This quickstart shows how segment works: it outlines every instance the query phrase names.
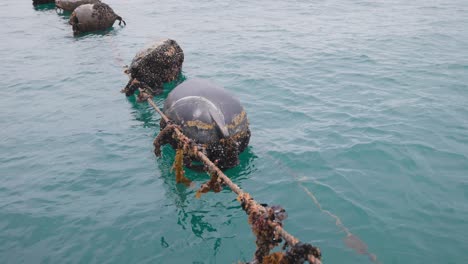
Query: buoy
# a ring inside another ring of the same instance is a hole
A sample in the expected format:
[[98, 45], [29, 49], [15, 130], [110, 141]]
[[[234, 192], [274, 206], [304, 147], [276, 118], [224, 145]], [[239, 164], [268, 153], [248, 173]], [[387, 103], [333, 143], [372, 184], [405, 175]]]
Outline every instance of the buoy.
[[136, 90], [143, 89], [148, 96], [152, 96], [161, 93], [163, 88], [163, 84], [169, 82], [176, 80], [179, 76], [181, 72], [184, 59], [184, 54], [182, 50], [175, 40], [169, 39], [164, 39], [154, 44], [148, 48], [146, 48], [137, 53], [126, 72], [130, 76], [130, 80], [125, 88], [121, 92], [125, 93], [128, 96], [133, 95]]
[[[223, 169], [235, 167], [239, 164], [239, 154], [244, 151], [248, 144], [251, 135], [247, 115], [239, 100], [233, 96], [222, 87], [204, 79], [190, 79], [179, 85], [169, 94], [164, 105], [163, 112], [174, 124], [180, 126], [182, 133], [192, 140], [197, 144], [202, 145], [206, 151], [207, 157], [211, 160], [216, 161], [217, 166]], [[162, 119], [161, 124], [161, 129], [165, 128], [167, 124]], [[186, 166], [191, 167], [191, 160], [186, 160]], [[169, 143], [175, 148], [177, 148], [169, 139]]]
[[114, 13], [111, 7], [104, 3], [98, 3], [94, 4], [85, 4], [78, 7], [74, 10], [70, 18], [69, 22], [72, 26], [74, 34], [108, 29], [113, 25], [116, 20], [119, 20], [119, 26], [122, 22], [126, 25], [125, 21], [121, 17]]
[[99, 0], [55, 0], [56, 7], [65, 11], [72, 12], [78, 7], [85, 4], [92, 4], [101, 3], [101, 1]]

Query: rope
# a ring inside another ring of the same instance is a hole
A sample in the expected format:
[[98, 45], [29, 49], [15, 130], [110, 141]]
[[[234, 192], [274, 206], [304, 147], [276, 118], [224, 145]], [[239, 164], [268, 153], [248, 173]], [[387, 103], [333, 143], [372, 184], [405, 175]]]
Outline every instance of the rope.
[[[237, 199], [249, 216], [249, 222], [252, 226], [254, 233], [257, 237], [257, 249], [255, 262], [262, 262], [263, 257], [268, 254], [271, 246], [276, 246], [280, 240], [276, 240], [275, 243], [263, 244], [265, 242], [258, 237], [265, 234], [265, 232], [273, 230], [274, 234], [279, 236], [284, 239], [291, 248], [286, 254], [284, 258], [288, 258], [288, 254], [293, 255], [299, 247], [304, 248], [304, 245], [308, 245], [310, 249], [307, 251], [302, 250], [306, 255], [304, 259], [313, 264], [321, 264], [321, 254], [319, 249], [310, 245], [301, 243], [299, 240], [282, 228], [281, 217], [276, 216], [277, 213], [274, 207], [266, 207], [258, 203], [245, 192], [220, 170], [195, 144], [191, 144], [191, 140], [183, 134], [176, 125], [173, 129], [177, 138], [187, 146], [189, 146], [191, 153], [194, 153], [210, 173], [218, 176], [232, 191], [238, 195]], [[166, 116], [152, 100], [150, 97], [147, 101], [161, 117], [166, 123], [170, 123], [170, 119]], [[259, 252], [261, 246], [266, 247], [265, 251]]]
[[[303, 185], [299, 177], [286, 165], [281, 162], [281, 160], [276, 159], [269, 155], [274, 162], [294, 178], [299, 187], [303, 189], [306, 194], [311, 198], [313, 202], [321, 212], [326, 214], [335, 220], [335, 225], [343, 231], [347, 235], [343, 238], [345, 245], [352, 249], [357, 253], [363, 255], [367, 255], [370, 261], [379, 264], [381, 263], [377, 258], [376, 254], [373, 253], [368, 250], [368, 246], [358, 237], [351, 232], [343, 223], [339, 217], [328, 210], [324, 209], [316, 197], [307, 187]], [[314, 178], [313, 181], [316, 185], [318, 183]]]
[[[336, 226], [340, 228], [346, 235], [344, 239], [345, 244], [356, 251], [357, 253], [367, 255], [372, 262], [379, 264], [379, 262], [376, 255], [368, 251], [368, 246], [349, 230], [342, 222], [340, 218], [329, 211], [324, 209], [311, 191], [301, 183], [297, 176], [289, 170], [288, 170], [293, 177], [297, 180], [297, 184], [304, 190], [321, 212], [325, 213], [335, 220]], [[216, 184], [214, 176], [221, 178], [221, 183], [228, 185], [229, 188], [240, 197], [245, 194], [240, 187], [232, 182], [225, 174], [200, 151], [197, 149], [194, 151], [199, 159], [206, 165], [212, 176], [211, 182], [207, 185], [203, 186], [197, 194], [197, 197], [200, 197], [202, 193], [208, 192], [210, 190], [216, 190], [212, 186]], [[290, 245], [294, 246], [301, 242], [300, 241], [284, 230], [281, 226], [269, 221], [268, 223], [274, 230], [278, 234]], [[125, 63], [117, 46], [113, 40], [113, 38], [105, 38], [111, 49], [113, 55], [114, 63], [119, 66], [124, 68], [128, 67]], [[179, 154], [174, 167], [176, 170], [177, 181], [188, 185], [191, 181], [186, 178], [178, 167], [181, 167], [182, 150], [178, 148], [177, 153]], [[164, 120], [167, 123], [171, 122], [168, 117], [161, 111], [153, 101], [151, 97], [146, 98], [146, 100]], [[179, 139], [188, 144], [190, 141], [179, 129], [175, 128], [174, 131]], [[309, 255], [307, 260], [311, 263], [321, 263], [320, 258]], [[263, 206], [256, 202], [254, 206], [258, 207], [261, 212], [265, 213], [268, 210]], [[49, 26], [59, 29], [61, 28], [50, 25]], [[160, 149], [159, 148], [155, 148], [155, 152]], [[161, 153], [155, 153], [158, 157]]]

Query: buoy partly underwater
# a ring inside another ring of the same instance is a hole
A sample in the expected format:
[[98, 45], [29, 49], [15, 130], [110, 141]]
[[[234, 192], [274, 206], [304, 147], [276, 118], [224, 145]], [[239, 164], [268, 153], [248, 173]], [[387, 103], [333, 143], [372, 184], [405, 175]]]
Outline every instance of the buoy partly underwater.
[[[224, 169], [235, 167], [239, 164], [239, 154], [244, 151], [248, 144], [251, 134], [246, 113], [239, 100], [232, 95], [222, 87], [207, 80], [194, 78], [186, 81], [179, 85], [169, 93], [164, 105], [163, 112], [174, 124], [179, 126], [184, 134], [205, 149], [207, 157], [216, 163], [219, 168]], [[186, 167], [191, 167], [191, 156], [185, 160]], [[169, 143], [175, 148], [179, 147], [169, 138], [165, 143]], [[161, 129], [165, 128], [167, 124], [161, 118]]]
[[[171, 39], [165, 39], [155, 43], [149, 47], [144, 49], [137, 53], [126, 72], [129, 75], [130, 79], [126, 87], [121, 92], [125, 93], [128, 97], [134, 94], [136, 90], [142, 90], [148, 96], [152, 96], [161, 93], [163, 88], [163, 84], [169, 82], [176, 80], [180, 76], [182, 69], [182, 65], [184, 61], [184, 55], [183, 51], [176, 41]], [[141, 97], [140, 97], [140, 101], [144, 101]]]
[[74, 34], [78, 34], [88, 32], [101, 30], [105, 30], [113, 26], [114, 22], [119, 19], [119, 26], [122, 22], [126, 25], [125, 21], [121, 17], [114, 13], [113, 9], [105, 3], [97, 3], [95, 4], [85, 4], [78, 7], [74, 10], [70, 17], [69, 22], [72, 26]]

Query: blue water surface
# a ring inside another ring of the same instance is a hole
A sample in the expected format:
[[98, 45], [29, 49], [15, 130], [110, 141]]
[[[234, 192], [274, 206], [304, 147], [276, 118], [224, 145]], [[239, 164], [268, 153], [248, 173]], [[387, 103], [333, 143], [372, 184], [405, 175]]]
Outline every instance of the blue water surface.
[[[129, 80], [122, 70], [141, 48], [161, 38], [174, 38], [185, 52], [184, 78], [206, 78], [224, 86], [239, 98], [247, 111], [252, 131], [251, 145], [241, 156], [241, 165], [226, 172], [232, 179], [260, 202], [283, 205], [289, 215], [283, 226], [301, 240], [321, 247], [324, 263], [447, 263], [467, 263], [468, 235], [468, 4], [467, 0], [311, 1], [222, 1], [106, 0], [128, 23], [123, 29], [116, 24], [112, 30], [74, 37], [66, 14], [58, 14], [49, 6], [34, 9], [30, 1], [0, 1], [0, 107], [0, 263], [234, 263], [251, 260], [255, 249], [255, 239], [234, 194], [227, 189], [195, 199], [196, 188], [209, 178], [206, 174], [186, 171], [196, 187], [177, 185], [171, 168], [175, 151], [166, 146], [160, 159], [154, 157], [152, 142], [159, 130], [159, 116], [146, 104], [140, 104], [118, 92]], [[172, 86], [168, 86], [164, 95], [155, 99], [160, 106]], [[346, 238], [348, 232], [360, 240]]]

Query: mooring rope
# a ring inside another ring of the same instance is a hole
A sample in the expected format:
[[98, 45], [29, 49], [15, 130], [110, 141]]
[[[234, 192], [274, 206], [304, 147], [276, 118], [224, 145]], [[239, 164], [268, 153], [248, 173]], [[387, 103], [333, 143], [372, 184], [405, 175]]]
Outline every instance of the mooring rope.
[[[303, 244], [296, 238], [283, 229], [281, 222], [282, 219], [275, 219], [276, 211], [274, 207], [266, 207], [254, 200], [249, 194], [245, 192], [227, 176], [194, 144], [190, 144], [192, 141], [187, 137], [175, 126], [173, 129], [175, 134], [180, 141], [191, 147], [193, 152], [206, 167], [208, 171], [221, 179], [222, 183], [228, 186], [232, 191], [238, 195], [237, 199], [249, 216], [249, 222], [252, 226], [254, 233], [257, 237], [257, 250], [255, 259], [253, 263], [260, 263], [264, 260], [272, 260], [274, 254], [268, 255], [269, 251], [281, 241], [276, 239], [276, 243], [262, 244], [260, 236], [271, 235], [264, 226], [258, 227], [262, 224], [265, 224], [272, 229], [274, 234], [278, 235], [285, 240], [288, 246], [292, 246], [286, 255], [280, 257], [279, 260], [283, 259], [287, 263], [288, 259], [295, 261], [303, 260], [313, 264], [321, 264], [321, 254], [319, 249], [308, 244]], [[170, 120], [159, 108], [153, 101], [151, 97], [146, 100], [161, 117], [165, 122], [169, 124]], [[264, 247], [263, 255], [257, 256], [260, 247]], [[298, 256], [300, 254], [304, 254], [304, 257]], [[280, 263], [284, 263], [274, 259]]]
[[[177, 181], [185, 183], [189, 182], [180, 170], [183, 162], [183, 156], [185, 152], [193, 154], [204, 164], [207, 171], [211, 173], [211, 177], [210, 181], [202, 186], [196, 194], [198, 198], [202, 193], [212, 190], [216, 192], [220, 188], [221, 184], [227, 185], [232, 191], [238, 195], [237, 199], [240, 203], [242, 208], [248, 215], [248, 220], [256, 239], [257, 248], [254, 259], [250, 264], [258, 264], [262, 263], [273, 264], [291, 264], [302, 263], [306, 261], [312, 264], [322, 264], [321, 259], [321, 253], [319, 248], [306, 243], [303, 243], [283, 229], [282, 222], [286, 217], [285, 210], [278, 206], [268, 206], [257, 202], [249, 194], [245, 192], [220, 170], [190, 139], [183, 134], [177, 126], [172, 124], [169, 119], [152, 100], [152, 97], [147, 97], [147, 101], [163, 119], [173, 131], [179, 140], [179, 145], [174, 166], [176, 170]], [[120, 53], [112, 39], [106, 39], [111, 47], [111, 51], [114, 56], [114, 63], [118, 65], [125, 65]], [[286, 253], [278, 252], [270, 254], [270, 250], [279, 245], [282, 241], [284, 239], [283, 251], [289, 248]]]
[[[285, 170], [294, 177], [299, 187], [311, 198], [313, 202], [321, 212], [326, 214], [335, 220], [336, 226], [342, 230], [346, 235], [343, 239], [345, 244], [359, 254], [368, 256], [369, 260], [377, 264], [382, 263], [378, 260], [376, 255], [368, 251], [368, 246], [345, 226], [340, 218], [328, 210], [323, 208], [316, 197], [307, 187], [303, 185], [299, 178], [291, 169], [272, 157], [271, 157], [275, 163]], [[237, 185], [232, 182], [208, 157], [198, 150], [196, 152], [198, 157], [207, 167], [210, 172], [213, 173], [222, 179], [223, 183], [227, 185], [239, 197], [244, 194], [243, 190]], [[293, 246], [300, 243], [299, 240], [287, 232], [282, 227], [271, 222], [270, 224], [274, 226], [275, 232], [281, 236], [288, 244]], [[124, 68], [128, 67], [124, 62], [119, 51], [112, 38], [106, 39], [111, 47], [115, 64], [116, 64]], [[170, 120], [159, 108], [152, 100], [152, 98], [147, 98], [147, 101], [166, 123], [170, 123]], [[185, 142], [191, 141], [178, 129], [174, 129], [177, 136]], [[321, 263], [320, 259], [311, 255], [310, 256], [309, 262], [318, 264]], [[201, 190], [197, 192], [197, 197], [200, 197], [202, 193], [211, 190], [207, 185], [205, 190]], [[188, 180], [183, 176], [178, 178], [182, 183], [187, 184]], [[256, 202], [256, 206], [260, 207], [262, 212], [266, 212], [266, 208]], [[182, 172], [176, 170], [176, 175]], [[182, 165], [179, 165], [175, 164], [175, 168]], [[183, 152], [179, 148], [178, 152]]]
[[[349, 230], [349, 228], [344, 225], [341, 219], [330, 211], [323, 208], [315, 195], [305, 186], [303, 184], [299, 176], [286, 165], [281, 162], [281, 160], [276, 159], [270, 155], [269, 155], [272, 160], [280, 167], [293, 177], [300, 188], [302, 188], [307, 195], [311, 198], [313, 202], [321, 212], [326, 214], [335, 220], [335, 225], [343, 231], [346, 235], [343, 239], [344, 243], [349, 247], [353, 249], [357, 253], [363, 255], [367, 255], [372, 262], [379, 264], [381, 263], [377, 258], [376, 254], [373, 253], [368, 250], [368, 246], [358, 237]], [[314, 178], [313, 181], [315, 184], [319, 184]]]

